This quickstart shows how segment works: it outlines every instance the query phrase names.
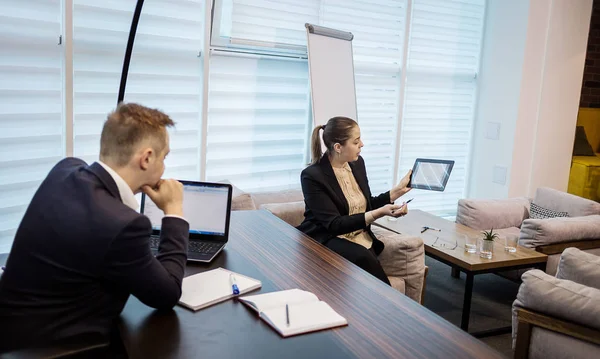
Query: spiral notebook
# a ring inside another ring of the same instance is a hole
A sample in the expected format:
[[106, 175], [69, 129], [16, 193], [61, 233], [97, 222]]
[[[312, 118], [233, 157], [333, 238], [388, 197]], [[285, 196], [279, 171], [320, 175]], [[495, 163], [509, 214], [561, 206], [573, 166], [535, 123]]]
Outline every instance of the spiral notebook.
[[234, 297], [232, 286], [232, 274], [239, 290], [239, 295], [261, 288], [262, 283], [258, 280], [221, 268], [217, 268], [212, 270], [185, 277], [182, 283], [182, 295], [178, 304], [191, 310], [196, 311], [224, 301]]
[[347, 320], [339, 314], [326, 303], [319, 300], [315, 294], [298, 289], [287, 290], [238, 298], [240, 301], [256, 311], [261, 319], [267, 323], [282, 336], [286, 337], [341, 326], [348, 325]]

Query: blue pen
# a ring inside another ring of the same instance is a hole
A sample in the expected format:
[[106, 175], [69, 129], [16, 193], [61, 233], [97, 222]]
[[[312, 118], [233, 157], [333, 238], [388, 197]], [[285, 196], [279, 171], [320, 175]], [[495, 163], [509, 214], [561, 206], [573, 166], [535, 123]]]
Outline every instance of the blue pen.
[[230, 280], [232, 288], [233, 295], [238, 295], [240, 294], [235, 277], [232, 272], [230, 275]]

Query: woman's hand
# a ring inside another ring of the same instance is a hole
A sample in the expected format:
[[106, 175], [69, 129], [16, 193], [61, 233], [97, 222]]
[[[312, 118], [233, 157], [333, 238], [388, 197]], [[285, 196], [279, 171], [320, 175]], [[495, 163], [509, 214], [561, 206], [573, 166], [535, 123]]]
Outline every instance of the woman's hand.
[[393, 204], [388, 204], [376, 210], [375, 209], [375, 214], [374, 216], [376, 219], [385, 216], [391, 216], [396, 218], [399, 217], [406, 215], [407, 212], [408, 214], [408, 209], [406, 204], [399, 205]]
[[391, 201], [394, 201], [411, 190], [411, 188], [407, 187], [412, 173], [412, 169], [407, 172], [407, 173], [401, 180], [398, 185], [393, 188], [390, 192], [390, 197]]
[[410, 178], [412, 173], [412, 169], [407, 172], [407, 173], [401, 180], [397, 187], [398, 187], [401, 189], [407, 189], [407, 191], [405, 193], [409, 191], [411, 189], [407, 187], [409, 182], [410, 182]]
[[408, 206], [406, 203], [402, 203], [404, 204], [400, 205], [400, 209], [394, 211], [394, 216], [397, 217], [401, 217], [407, 214], [408, 212]]

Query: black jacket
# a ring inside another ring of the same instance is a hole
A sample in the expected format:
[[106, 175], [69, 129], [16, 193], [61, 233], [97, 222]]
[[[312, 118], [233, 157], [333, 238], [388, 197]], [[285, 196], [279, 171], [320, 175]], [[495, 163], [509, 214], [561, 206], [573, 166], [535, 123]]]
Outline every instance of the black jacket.
[[[304, 169], [301, 174], [301, 182], [306, 208], [304, 215], [305, 219], [297, 228], [320, 243], [326, 244], [331, 238], [365, 228], [373, 240], [373, 248], [378, 255], [384, 248], [383, 243], [376, 238], [370, 228], [366, 225], [364, 213], [349, 215], [349, 208], [348, 203], [337, 180], [326, 153], [318, 162]], [[368, 211], [379, 208], [391, 203], [389, 191], [381, 194], [376, 197], [372, 197], [368, 182], [364, 160], [359, 156], [358, 160], [349, 164], [355, 178], [366, 199]]]
[[47, 344], [78, 334], [98, 334], [108, 337], [114, 321], [119, 315], [131, 293], [148, 305], [155, 308], [172, 308], [181, 296], [181, 286], [187, 255], [189, 224], [180, 218], [163, 218], [160, 253], [156, 258], [150, 253], [149, 240], [151, 225], [149, 219], [123, 204], [116, 183], [105, 169], [97, 162], [90, 166], [77, 158], [67, 158], [58, 163], [50, 172], [35, 194], [18, 229], [4, 274], [0, 278], [0, 352], [10, 350]]

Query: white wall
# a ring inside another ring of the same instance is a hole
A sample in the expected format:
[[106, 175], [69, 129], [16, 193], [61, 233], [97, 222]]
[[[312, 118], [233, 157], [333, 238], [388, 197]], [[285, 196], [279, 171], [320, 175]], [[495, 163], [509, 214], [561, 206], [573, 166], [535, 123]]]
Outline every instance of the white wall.
[[514, 119], [516, 125], [513, 151], [514, 150], [508, 189], [509, 196], [516, 196], [529, 195], [529, 187], [535, 142], [537, 138], [536, 134], [538, 123], [539, 107], [543, 81], [543, 70], [545, 57], [547, 34], [549, 23], [551, 1], [545, 0], [531, 0], [530, 11], [534, 12], [530, 17], [528, 24], [527, 39], [523, 66], [520, 96], [520, 104], [518, 117]]
[[[585, 57], [592, 5], [592, 0], [531, 0], [527, 1], [509, 0], [489, 0], [488, 5], [485, 38], [480, 74], [479, 101], [477, 112], [472, 150], [470, 180], [466, 196], [476, 198], [498, 198], [528, 195], [532, 197], [538, 187], [546, 186], [566, 191]], [[485, 139], [486, 130], [489, 122], [500, 123], [500, 134], [498, 140]], [[492, 183], [495, 166], [506, 167], [506, 184]]]
[[[530, 146], [517, 141], [513, 157], [513, 172], [509, 191], [509, 195], [533, 195], [538, 187], [545, 186], [565, 191], [567, 190], [576, 122], [580, 96], [593, 0], [552, 0], [547, 25], [541, 24], [533, 30], [531, 25], [530, 30], [546, 34], [545, 53], [542, 69], [541, 91], [538, 106], [537, 123], [533, 132], [528, 133], [536, 138]], [[531, 12], [544, 11], [547, 6], [548, 0], [536, 0], [531, 2]], [[522, 128], [524, 133], [527, 134], [529, 119], [520, 116], [517, 123], [517, 128]], [[519, 152], [527, 152], [527, 157], [531, 157], [531, 164], [523, 163], [518, 159]], [[529, 181], [527, 187], [522, 180], [516, 180], [517, 176], [528, 177]], [[524, 67], [524, 73], [535, 71], [535, 67]], [[528, 107], [534, 105], [522, 102], [520, 107]]]
[[[471, 159], [471, 168], [467, 193], [468, 197], [483, 198], [505, 198], [508, 194], [508, 188], [506, 184], [493, 182], [494, 167], [498, 166], [506, 169], [506, 183], [508, 182], [512, 158], [516, 120], [518, 116], [520, 91], [529, 9], [529, 1], [517, 0], [488, 0], [480, 70], [478, 77], [478, 105], [475, 115], [475, 120]], [[491, 139], [486, 136], [489, 126], [499, 126], [498, 139]]]

